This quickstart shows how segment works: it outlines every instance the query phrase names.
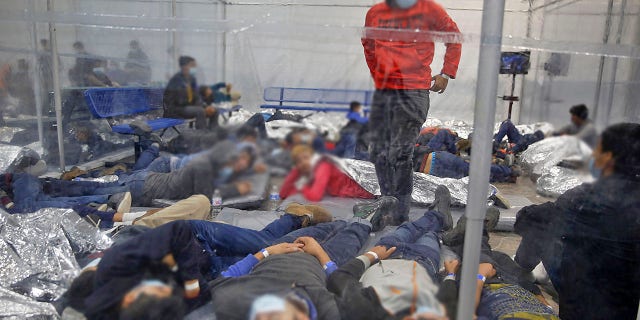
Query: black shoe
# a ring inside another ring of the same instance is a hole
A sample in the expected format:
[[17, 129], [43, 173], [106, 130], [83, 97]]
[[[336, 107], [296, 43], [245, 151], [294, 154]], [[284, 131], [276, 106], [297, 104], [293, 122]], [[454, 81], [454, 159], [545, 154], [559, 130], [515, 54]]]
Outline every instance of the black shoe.
[[439, 185], [435, 191], [435, 199], [433, 203], [429, 207], [430, 210], [434, 210], [439, 212], [442, 214], [444, 219], [443, 224], [443, 230], [450, 230], [453, 226], [453, 222], [450, 209], [451, 205], [451, 195], [447, 187], [443, 185]]
[[143, 136], [147, 136], [153, 131], [152, 129], [145, 121], [141, 120], [135, 120], [131, 122], [130, 121], [129, 125], [133, 130], [135, 135]]
[[[372, 202], [364, 203], [360, 203], [353, 206], [354, 217], [365, 219], [369, 219], [369, 218], [370, 216], [378, 214], [390, 214], [396, 211], [398, 203], [398, 199], [392, 196], [383, 196], [378, 199]], [[372, 218], [370, 220], [374, 219]]]

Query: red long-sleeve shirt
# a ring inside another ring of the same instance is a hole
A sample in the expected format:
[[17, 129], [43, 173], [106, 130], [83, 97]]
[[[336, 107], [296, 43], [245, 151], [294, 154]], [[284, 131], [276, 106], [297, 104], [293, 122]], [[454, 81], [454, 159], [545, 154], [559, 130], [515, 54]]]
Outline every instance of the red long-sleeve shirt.
[[[410, 39], [413, 35], [406, 32], [402, 34], [386, 32], [383, 29], [406, 29], [410, 31], [460, 32], [456, 24], [449, 16], [443, 8], [432, 0], [419, 0], [414, 6], [406, 10], [390, 8], [385, 2], [373, 6], [366, 15], [365, 27], [368, 28], [362, 40], [366, 60], [377, 89], [429, 89], [431, 85], [431, 64], [434, 54], [434, 42], [428, 37], [415, 33], [416, 38], [427, 38], [422, 41], [399, 41], [398, 38]], [[441, 72], [453, 78], [456, 76], [462, 48], [461, 43], [446, 43], [446, 51], [444, 59], [444, 65]], [[397, 40], [389, 41], [392, 37]]]
[[285, 179], [280, 191], [281, 198], [284, 199], [299, 192], [309, 201], [320, 201], [326, 193], [332, 196], [338, 197], [359, 198], [371, 199], [375, 196], [362, 188], [357, 182], [352, 179], [333, 164], [326, 160], [321, 160], [314, 170], [314, 178], [300, 190], [296, 189], [295, 183], [300, 177], [300, 172], [295, 168], [291, 171]]

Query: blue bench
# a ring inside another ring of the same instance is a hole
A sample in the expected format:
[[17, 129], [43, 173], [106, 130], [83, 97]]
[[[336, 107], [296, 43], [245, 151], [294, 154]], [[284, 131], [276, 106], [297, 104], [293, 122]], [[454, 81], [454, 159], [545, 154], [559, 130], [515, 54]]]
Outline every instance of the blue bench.
[[[107, 119], [113, 132], [131, 135], [135, 134], [133, 129], [127, 124], [114, 124], [114, 118], [150, 112], [163, 109], [163, 88], [92, 88], [87, 90], [83, 93], [89, 109], [96, 118]], [[184, 123], [185, 119], [161, 118], [146, 120], [146, 121], [153, 131], [163, 130], [161, 136], [167, 129], [171, 128], [178, 132], [177, 126]]]
[[[298, 111], [335, 112], [349, 112], [349, 106], [352, 101], [359, 101], [364, 107], [364, 111], [368, 113], [373, 97], [374, 91], [364, 90], [331, 89], [309, 88], [268, 87], [264, 89], [264, 100], [269, 103], [260, 106], [261, 109], [291, 110]], [[295, 105], [288, 104], [293, 102]]]

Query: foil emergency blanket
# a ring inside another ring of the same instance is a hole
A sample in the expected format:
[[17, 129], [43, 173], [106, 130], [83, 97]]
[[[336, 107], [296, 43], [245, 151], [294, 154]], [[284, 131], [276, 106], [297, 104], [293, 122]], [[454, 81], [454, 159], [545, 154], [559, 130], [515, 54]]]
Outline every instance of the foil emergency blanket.
[[591, 182], [595, 180], [589, 173], [568, 168], [553, 166], [553, 167], [546, 169], [538, 179], [536, 189], [538, 193], [544, 196], [554, 197], [558, 197], [565, 192], [586, 182]]
[[0, 318], [5, 319], [36, 319], [40, 320], [53, 319], [59, 319], [59, 318], [55, 309], [50, 303], [37, 302], [30, 299], [29, 298], [13, 292], [4, 288], [0, 287]]
[[97, 229], [92, 227], [71, 210], [65, 209], [43, 209], [33, 213], [12, 215], [0, 210], [0, 286], [36, 300], [48, 302], [55, 300], [62, 295], [78, 272], [79, 268], [73, 253], [87, 253], [107, 248], [111, 243], [110, 239], [100, 233]]
[[[438, 185], [444, 185], [449, 189], [452, 199], [454, 205], [462, 206], [466, 205], [468, 190], [468, 177], [460, 179], [445, 178], [441, 178], [421, 173], [414, 172], [413, 177], [413, 186], [412, 201], [424, 205], [433, 203], [435, 196], [435, 190]], [[375, 170], [373, 163], [365, 161], [350, 159], [344, 159], [333, 157], [329, 158], [339, 166], [342, 170], [367, 191], [375, 195], [380, 195], [380, 190]], [[494, 194], [497, 190], [494, 186], [490, 185], [490, 189], [487, 196]]]
[[591, 155], [592, 151], [588, 145], [578, 138], [571, 136], [554, 137], [546, 138], [529, 146], [520, 156], [520, 162], [525, 170], [531, 175], [538, 177], [545, 171], [555, 166], [563, 160], [581, 161], [586, 162]]
[[16, 133], [23, 131], [25, 129], [14, 127], [1, 127], [0, 130], [0, 142], [9, 143], [10, 143]]
[[10, 145], [4, 145], [0, 144], [0, 172], [4, 173], [9, 169], [14, 162], [16, 162], [21, 154], [27, 150], [23, 151], [23, 147], [16, 146]]

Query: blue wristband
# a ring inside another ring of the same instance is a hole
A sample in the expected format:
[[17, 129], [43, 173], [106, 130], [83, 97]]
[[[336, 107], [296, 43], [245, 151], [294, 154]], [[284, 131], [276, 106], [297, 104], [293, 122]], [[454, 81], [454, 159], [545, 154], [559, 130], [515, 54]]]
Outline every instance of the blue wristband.
[[483, 283], [486, 282], [486, 277], [480, 274], [478, 274], [477, 277], [477, 279], [482, 281]]
[[324, 266], [323, 265], [324, 270], [330, 269], [332, 267], [337, 267], [336, 263], [332, 261], [327, 262]]

